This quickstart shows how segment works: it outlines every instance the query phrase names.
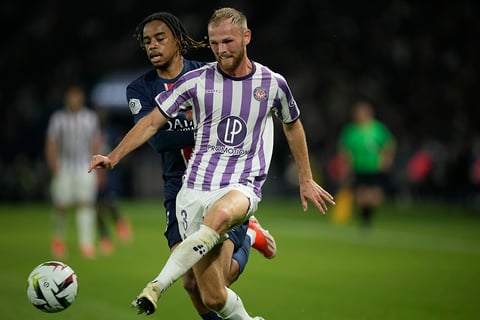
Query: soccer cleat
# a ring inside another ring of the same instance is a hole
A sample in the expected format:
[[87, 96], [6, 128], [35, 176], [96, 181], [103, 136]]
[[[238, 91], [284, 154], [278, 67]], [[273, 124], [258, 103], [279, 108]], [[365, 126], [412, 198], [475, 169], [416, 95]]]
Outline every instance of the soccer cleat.
[[66, 257], [66, 251], [67, 253], [66, 247], [64, 241], [58, 238], [54, 238], [52, 241], [51, 246], [52, 255], [56, 258], [58, 259], [62, 259]]
[[141, 294], [135, 298], [131, 305], [133, 307], [138, 309], [138, 314], [144, 313], [147, 315], [153, 314], [157, 307], [157, 302], [161, 294], [161, 289], [150, 282], [143, 290]]
[[252, 246], [254, 248], [261, 252], [267, 259], [271, 259], [275, 257], [277, 252], [276, 243], [274, 237], [266, 230], [262, 227], [257, 219], [252, 215], [249, 220], [249, 224], [248, 228], [255, 231], [255, 241]]
[[88, 259], [94, 259], [95, 257], [95, 247], [91, 244], [87, 243], [83, 243], [80, 245], [80, 249], [82, 256]]
[[116, 227], [117, 233], [120, 239], [123, 243], [127, 243], [131, 241], [132, 233], [130, 224], [127, 220], [121, 219], [117, 222]]
[[113, 243], [111, 239], [107, 237], [102, 237], [100, 240], [99, 245], [100, 249], [104, 255], [110, 255], [114, 252], [115, 248]]

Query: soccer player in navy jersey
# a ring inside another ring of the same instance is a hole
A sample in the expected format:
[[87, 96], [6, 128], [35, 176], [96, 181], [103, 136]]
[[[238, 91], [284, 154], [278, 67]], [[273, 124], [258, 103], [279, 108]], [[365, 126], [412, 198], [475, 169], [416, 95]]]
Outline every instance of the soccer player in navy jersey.
[[[130, 83], [127, 87], [127, 99], [135, 123], [156, 108], [155, 96], [159, 93], [169, 89], [185, 73], [205, 65], [206, 63], [186, 59], [182, 56], [190, 49], [205, 47], [204, 43], [198, 42], [189, 37], [180, 20], [169, 12], [156, 12], [143, 19], [136, 28], [134, 36], [145, 51], [149, 60], [154, 67]], [[184, 113], [180, 113], [177, 117], [173, 118], [152, 137], [148, 141], [151, 147], [161, 155], [164, 182], [165, 186], [164, 205], [166, 209], [167, 221], [165, 234], [170, 248], [174, 249], [182, 239], [179, 232], [176, 214], [176, 196], [180, 189], [183, 175], [186, 169], [186, 164], [194, 144], [193, 123]], [[229, 240], [224, 242], [224, 249], [222, 253], [227, 263], [224, 270], [227, 285], [231, 284], [242, 273], [248, 260], [250, 246], [257, 248], [266, 258], [273, 258], [276, 253], [276, 246], [274, 238], [265, 230], [261, 226], [256, 219], [253, 218], [229, 233]], [[215, 312], [211, 311], [204, 306], [198, 294], [192, 272], [187, 272], [183, 278], [183, 283], [191, 298], [192, 302], [202, 319], [220, 319]], [[245, 236], [249, 225], [248, 236]]]
[[227, 232], [247, 220], [256, 210], [261, 198], [261, 188], [267, 176], [273, 150], [273, 115], [281, 120], [286, 137], [298, 169], [301, 202], [304, 210], [308, 209], [308, 201], [312, 202], [320, 212], [325, 213], [329, 204], [334, 204], [333, 197], [313, 180], [308, 155], [308, 149], [298, 107], [284, 77], [264, 66], [247, 58], [246, 48], [251, 38], [251, 32], [247, 26], [247, 18], [234, 8], [222, 8], [215, 11], [208, 22], [209, 45], [216, 58], [215, 62], [189, 72], [176, 81], [172, 88], [159, 94], [155, 99], [158, 106], [134, 126], [108, 156], [93, 155], [89, 171], [98, 168], [112, 169], [125, 155], [137, 148], [155, 134], [168, 120], [184, 110], [192, 110], [192, 116], [196, 132], [194, 149], [177, 200], [177, 216], [183, 240], [171, 254], [158, 276], [144, 288], [133, 304], [140, 313], [152, 314], [156, 309], [157, 299], [180, 277], [192, 267], [203, 304], [224, 319], [264, 319], [260, 317], [252, 318], [247, 312], [239, 296], [225, 285], [222, 273], [221, 245]]

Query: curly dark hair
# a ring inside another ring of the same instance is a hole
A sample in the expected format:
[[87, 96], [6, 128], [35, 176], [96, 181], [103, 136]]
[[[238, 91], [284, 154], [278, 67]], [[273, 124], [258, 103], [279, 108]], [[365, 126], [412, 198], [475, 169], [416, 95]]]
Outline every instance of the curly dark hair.
[[148, 16], [139, 23], [136, 28], [134, 34], [135, 39], [139, 42], [141, 48], [145, 49], [143, 41], [143, 30], [145, 25], [150, 22], [155, 20], [159, 20], [164, 22], [169, 28], [173, 34], [175, 39], [178, 41], [180, 49], [182, 55], [186, 53], [189, 49], [204, 48], [208, 46], [204, 42], [200, 42], [193, 39], [188, 35], [186, 30], [179, 18], [172, 14], [168, 12], [157, 12]]

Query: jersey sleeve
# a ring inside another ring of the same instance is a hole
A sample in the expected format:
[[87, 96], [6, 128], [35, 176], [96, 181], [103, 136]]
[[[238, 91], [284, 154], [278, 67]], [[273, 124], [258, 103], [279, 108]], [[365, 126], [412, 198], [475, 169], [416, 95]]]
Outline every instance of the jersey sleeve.
[[60, 115], [59, 112], [54, 112], [51, 116], [48, 123], [46, 135], [48, 139], [53, 140], [57, 139], [59, 135], [60, 129], [60, 123], [59, 119]]
[[134, 123], [136, 123], [142, 118], [153, 110], [154, 106], [153, 101], [151, 101], [145, 91], [132, 84], [127, 86], [126, 93], [128, 104], [133, 117]]
[[155, 98], [156, 103], [162, 114], [168, 118], [173, 118], [177, 117], [178, 113], [185, 110], [190, 109], [192, 105], [192, 100], [194, 96], [194, 86], [193, 88], [194, 81], [188, 81], [188, 79], [184, 77], [181, 77], [170, 90], [164, 91], [158, 94]]
[[[180, 117], [181, 119], [174, 118], [169, 120], [169, 123], [156, 132], [156, 134], [148, 140], [149, 145], [158, 153], [175, 150], [194, 145], [194, 134], [191, 128], [191, 124], [185, 123], [184, 119]], [[156, 106], [154, 100], [150, 98], [144, 89], [137, 84], [130, 84], [127, 88], [127, 98], [132, 115], [135, 123], [152, 111]]]
[[300, 111], [289, 87], [287, 82], [284, 77], [279, 74], [274, 74], [278, 86], [276, 95], [274, 100], [273, 109], [274, 113], [282, 122], [286, 123], [290, 123], [296, 121], [300, 116]]

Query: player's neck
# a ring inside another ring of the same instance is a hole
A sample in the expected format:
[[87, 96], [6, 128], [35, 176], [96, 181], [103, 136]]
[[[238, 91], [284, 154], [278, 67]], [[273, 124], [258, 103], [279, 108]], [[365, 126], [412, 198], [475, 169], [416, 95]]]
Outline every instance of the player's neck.
[[253, 68], [253, 62], [245, 55], [240, 64], [234, 69], [230, 70], [226, 70], [222, 68], [222, 71], [228, 75], [235, 78], [240, 78], [244, 77], [248, 75], [252, 72]]
[[183, 56], [179, 55], [179, 56], [174, 57], [171, 62], [161, 67], [157, 67], [156, 69], [158, 76], [164, 79], [173, 79], [179, 76], [183, 70], [184, 66], [184, 61]]

